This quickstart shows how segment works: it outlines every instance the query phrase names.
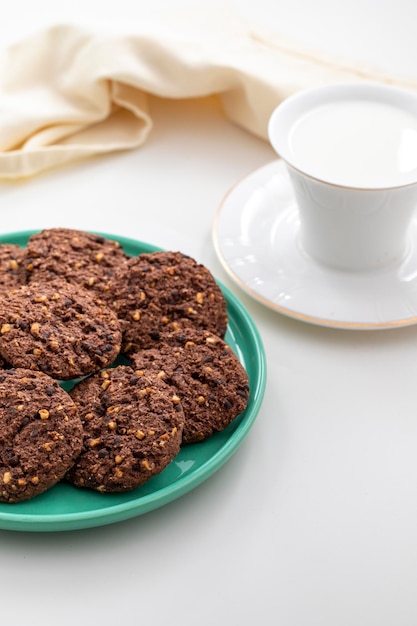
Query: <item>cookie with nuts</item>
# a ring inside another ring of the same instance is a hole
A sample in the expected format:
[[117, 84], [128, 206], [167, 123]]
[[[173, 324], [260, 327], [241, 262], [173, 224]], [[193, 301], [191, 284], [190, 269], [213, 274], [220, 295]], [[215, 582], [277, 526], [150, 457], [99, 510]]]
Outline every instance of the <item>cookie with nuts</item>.
[[65, 478], [77, 487], [94, 489], [100, 492], [122, 492], [138, 487], [163, 470], [179, 453], [184, 421], [183, 410], [178, 398], [171, 389], [150, 372], [137, 374], [130, 366], [118, 366], [86, 378], [77, 384], [70, 393], [76, 405], [83, 424], [84, 432], [83, 450]]
[[67, 392], [62, 389], [57, 382], [41, 372], [18, 368], [0, 371], [0, 501], [14, 503], [30, 499], [50, 488], [63, 478], [81, 450], [83, 433], [81, 421], [77, 413], [74, 403]]
[[137, 257], [130, 258], [126, 264], [117, 274], [114, 287], [115, 298], [114, 307], [122, 323], [123, 337], [122, 351], [127, 354], [132, 353], [140, 349], [150, 347], [158, 341], [163, 333], [186, 327], [206, 329], [223, 337], [227, 327], [227, 317], [226, 302], [222, 292], [210, 271], [190, 257], [178, 252], [167, 251], [142, 254]]
[[18, 286], [24, 282], [22, 274], [22, 263], [25, 253], [24, 249], [14, 244], [0, 244], [0, 291], [4, 291], [14, 287]]
[[92, 298], [91, 294], [81, 287], [57, 279], [49, 283], [32, 283], [0, 294], [0, 356], [13, 367], [22, 367], [42, 371], [57, 379], [66, 380], [80, 377], [105, 367], [112, 363], [121, 350], [121, 330], [115, 313], [105, 304]]
[[53, 228], [44, 230], [31, 236], [27, 244], [25, 253], [24, 266], [27, 282], [46, 282], [58, 277], [64, 278], [72, 284], [80, 285], [98, 295], [101, 299], [112, 300], [111, 285], [116, 268], [125, 263], [127, 256], [118, 242], [89, 232], [65, 228]]
[[207, 331], [187, 329], [165, 335], [158, 346], [129, 355], [133, 365], [137, 371], [154, 371], [159, 378], [169, 385], [174, 387], [184, 409], [185, 421], [183, 436], [183, 444], [202, 441], [227, 427], [246, 407], [249, 395], [248, 375], [231, 347], [221, 338]]

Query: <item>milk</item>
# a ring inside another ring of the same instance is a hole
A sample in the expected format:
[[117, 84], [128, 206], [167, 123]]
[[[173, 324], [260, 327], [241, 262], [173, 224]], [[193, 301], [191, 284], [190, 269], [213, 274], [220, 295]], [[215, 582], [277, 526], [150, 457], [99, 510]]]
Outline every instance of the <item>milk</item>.
[[417, 182], [417, 109], [415, 115], [405, 109], [386, 103], [360, 98], [353, 98], [325, 103], [315, 107], [300, 116], [290, 128], [288, 142], [292, 165], [316, 178], [339, 185], [363, 188], [391, 187]]

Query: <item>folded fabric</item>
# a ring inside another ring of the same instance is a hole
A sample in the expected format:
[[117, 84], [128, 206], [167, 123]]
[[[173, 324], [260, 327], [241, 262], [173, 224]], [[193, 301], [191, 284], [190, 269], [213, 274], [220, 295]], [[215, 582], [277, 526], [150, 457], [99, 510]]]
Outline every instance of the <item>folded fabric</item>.
[[203, 97], [218, 94], [226, 114], [234, 123], [266, 139], [268, 118], [277, 104], [298, 89], [330, 82], [357, 80], [388, 82], [417, 90], [417, 85], [383, 75], [372, 70], [311, 55], [277, 38], [267, 39], [252, 31], [248, 25], [228, 15], [222, 20], [219, 15], [195, 13], [186, 17], [143, 21], [135, 25], [134, 31], [118, 32], [96, 32], [72, 25], [60, 25], [50, 28], [7, 49], [0, 57], [0, 179], [14, 179], [30, 176], [75, 160], [107, 152], [138, 147], [145, 142], [152, 127], [152, 121], [147, 104], [147, 93], [170, 99]]

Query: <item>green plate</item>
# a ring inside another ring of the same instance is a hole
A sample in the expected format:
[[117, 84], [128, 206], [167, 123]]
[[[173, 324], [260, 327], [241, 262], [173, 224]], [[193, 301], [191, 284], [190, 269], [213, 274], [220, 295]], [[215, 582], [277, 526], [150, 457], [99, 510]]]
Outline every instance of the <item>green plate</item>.
[[[183, 447], [178, 455], [165, 470], [142, 486], [132, 491], [120, 494], [103, 494], [92, 491], [78, 489], [65, 483], [59, 483], [51, 489], [29, 501], [16, 504], [0, 503], [0, 528], [9, 530], [46, 532], [82, 529], [113, 523], [140, 515], [162, 506], [195, 488], [220, 468], [238, 448], [248, 433], [258, 414], [264, 394], [266, 379], [266, 366], [265, 355], [261, 339], [253, 321], [244, 307], [226, 287], [220, 285], [227, 301], [229, 324], [225, 339], [238, 355], [249, 376], [250, 394], [248, 405], [244, 413], [237, 417], [228, 428], [204, 442]], [[119, 241], [127, 254], [134, 256], [146, 252], [152, 252], [159, 249], [149, 244], [112, 235], [102, 234], [106, 237]], [[0, 243], [14, 243], [24, 247], [32, 231], [15, 233], [0, 236]]]

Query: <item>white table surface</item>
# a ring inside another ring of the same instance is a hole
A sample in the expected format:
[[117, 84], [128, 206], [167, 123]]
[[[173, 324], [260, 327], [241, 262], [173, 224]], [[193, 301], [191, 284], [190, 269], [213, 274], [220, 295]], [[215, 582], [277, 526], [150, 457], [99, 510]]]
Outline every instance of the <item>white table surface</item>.
[[[151, 112], [156, 125], [146, 146], [136, 151], [107, 156], [55, 171], [22, 183], [0, 183], [0, 232], [65, 225], [129, 236], [166, 248], [181, 249], [209, 267], [245, 303], [263, 337], [268, 361], [268, 382], [264, 403], [250, 435], [224, 467], [198, 488], [165, 507], [127, 521], [95, 529], [49, 534], [0, 531], [0, 620], [6, 626], [133, 625], [218, 626], [416, 626], [417, 617], [417, 327], [365, 333], [321, 328], [280, 316], [253, 301], [232, 284], [216, 257], [211, 238], [213, 216], [224, 194], [239, 178], [275, 158], [270, 146], [227, 122], [215, 100], [168, 102], [151, 99]], [[417, 79], [417, 6], [412, 0], [338, 3], [322, 0], [237, 0], [233, 3], [244, 15], [306, 45], [368, 62]], [[12, 41], [41, 26], [65, 19], [84, 22], [128, 18], [149, 11], [144, 1], [124, 2], [103, 6], [88, 2], [15, 1], [0, 26], [0, 42]], [[176, 3], [152, 2], [153, 11]]]

